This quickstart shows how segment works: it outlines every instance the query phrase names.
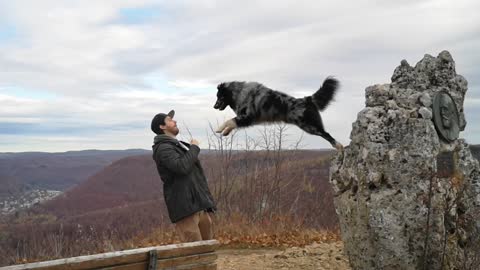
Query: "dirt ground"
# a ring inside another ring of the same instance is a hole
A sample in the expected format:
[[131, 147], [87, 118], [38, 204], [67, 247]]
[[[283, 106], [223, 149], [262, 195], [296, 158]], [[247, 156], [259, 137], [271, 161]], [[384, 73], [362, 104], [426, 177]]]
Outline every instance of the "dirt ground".
[[336, 270], [350, 270], [347, 259], [343, 253], [343, 242], [335, 242], [333, 243], [315, 243], [303, 248], [297, 247], [289, 248], [285, 250], [263, 249], [233, 249], [217, 250], [218, 254], [217, 265], [219, 270], [258, 270], [263, 269], [268, 270], [272, 269], [279, 270], [290, 269], [313, 270], [325, 270], [329, 269]]

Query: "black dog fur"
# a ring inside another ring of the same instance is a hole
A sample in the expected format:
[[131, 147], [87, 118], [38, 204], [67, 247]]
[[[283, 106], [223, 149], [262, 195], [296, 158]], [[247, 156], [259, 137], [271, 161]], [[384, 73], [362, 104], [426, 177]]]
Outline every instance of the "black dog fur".
[[218, 128], [216, 132], [221, 133], [226, 136], [235, 128], [240, 127], [246, 127], [264, 122], [276, 122], [280, 121], [296, 125], [308, 133], [320, 136], [327, 140], [334, 147], [340, 150], [344, 147], [338, 142], [328, 133], [324, 129], [321, 117], [318, 111], [323, 111], [329, 104], [333, 98], [338, 88], [339, 83], [336, 79], [329, 77], [323, 83], [319, 90], [311, 96], [300, 98], [295, 98], [281, 92], [270, 89], [256, 82], [241, 82], [235, 81], [222, 83], [217, 86], [217, 100], [214, 106], [215, 109], [224, 110], [228, 105], [232, 108], [237, 116], [227, 121]]

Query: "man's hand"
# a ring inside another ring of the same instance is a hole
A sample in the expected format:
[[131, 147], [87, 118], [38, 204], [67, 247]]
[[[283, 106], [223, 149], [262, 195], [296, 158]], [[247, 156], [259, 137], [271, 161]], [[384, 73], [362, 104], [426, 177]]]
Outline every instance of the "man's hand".
[[191, 139], [190, 144], [199, 146], [199, 142], [195, 139]]

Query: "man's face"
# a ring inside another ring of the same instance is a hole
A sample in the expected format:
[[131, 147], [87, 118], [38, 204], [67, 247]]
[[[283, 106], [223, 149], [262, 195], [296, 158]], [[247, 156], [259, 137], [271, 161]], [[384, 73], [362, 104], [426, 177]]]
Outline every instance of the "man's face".
[[445, 97], [444, 96], [441, 100], [440, 105], [440, 114], [442, 119], [442, 123], [445, 128], [449, 128], [451, 127], [451, 123], [450, 119], [452, 116], [452, 111], [450, 108], [449, 100]]
[[176, 121], [171, 118], [172, 117], [167, 116], [164, 121], [165, 123], [165, 125], [160, 125], [160, 128], [164, 130], [165, 133], [169, 133], [174, 135], [176, 136], [179, 132], [179, 130], [176, 123], [177, 123]]

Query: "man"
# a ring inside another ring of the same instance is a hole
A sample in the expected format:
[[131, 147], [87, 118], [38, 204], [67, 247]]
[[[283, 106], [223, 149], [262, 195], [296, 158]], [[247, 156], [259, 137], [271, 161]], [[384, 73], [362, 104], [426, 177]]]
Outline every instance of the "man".
[[151, 128], [153, 132], [157, 134], [154, 139], [153, 152], [153, 158], [156, 163], [158, 172], [163, 182], [164, 196], [170, 219], [175, 225], [177, 231], [184, 242], [190, 242], [204, 240], [208, 240], [213, 238], [213, 214], [215, 210], [215, 204], [207, 184], [207, 180], [205, 176], [198, 157], [200, 150], [198, 141], [193, 138], [189, 144], [175, 139], [179, 131], [176, 122], [173, 118], [175, 113], [172, 109], [168, 114], [160, 113], [154, 116], [151, 123]]

